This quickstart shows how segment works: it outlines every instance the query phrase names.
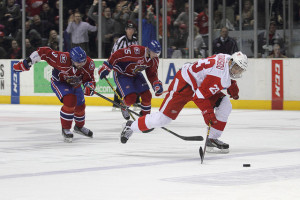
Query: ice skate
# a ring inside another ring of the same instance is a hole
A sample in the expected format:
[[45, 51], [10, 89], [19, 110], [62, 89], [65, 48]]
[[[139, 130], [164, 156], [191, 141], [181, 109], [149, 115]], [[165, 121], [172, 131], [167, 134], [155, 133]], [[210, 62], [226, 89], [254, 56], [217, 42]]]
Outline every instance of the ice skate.
[[126, 143], [129, 138], [132, 134], [133, 132], [130, 127], [133, 122], [133, 121], [130, 120], [128, 121], [127, 122], [123, 124], [123, 129], [120, 136], [121, 143], [124, 143], [122, 144]]
[[69, 130], [71, 129], [62, 129], [62, 134], [64, 138], [64, 142], [71, 143], [73, 139], [73, 133]]
[[84, 127], [80, 128], [75, 125], [74, 128], [74, 132], [81, 135], [88, 137], [93, 138], [93, 132], [90, 130]]
[[206, 152], [213, 153], [229, 153], [229, 144], [227, 144], [217, 139], [212, 139], [208, 138], [208, 140], [206, 142]]
[[[128, 110], [121, 108], [121, 112], [124, 118], [124, 119], [129, 120], [130, 119], [130, 115], [128, 111]], [[121, 105], [123, 105], [122, 103]]]

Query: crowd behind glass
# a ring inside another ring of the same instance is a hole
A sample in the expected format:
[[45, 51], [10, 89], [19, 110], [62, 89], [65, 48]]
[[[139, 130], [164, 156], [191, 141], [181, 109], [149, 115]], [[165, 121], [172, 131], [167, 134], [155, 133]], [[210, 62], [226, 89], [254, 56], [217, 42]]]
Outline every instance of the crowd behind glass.
[[[200, 58], [209, 56], [216, 53], [226, 53], [231, 54], [241, 49], [249, 57], [277, 58], [294, 57], [300, 57], [300, 0], [283, 0], [257, 1], [257, 11], [254, 6], [255, 0], [214, 0], [210, 8], [208, 0], [193, 0], [193, 14], [189, 7], [191, 0], [166, 0], [167, 20], [163, 19], [163, 5], [162, 0], [133, 0], [129, 1], [119, 0], [81, 0], [63, 1], [63, 28], [62, 35], [59, 35], [59, 0], [26, 0], [25, 30], [25, 38], [26, 56], [30, 55], [37, 47], [48, 46], [55, 50], [59, 50], [59, 41], [63, 41], [62, 51], [68, 51], [75, 46], [81, 46], [91, 58], [98, 58], [98, 30], [101, 30], [102, 38], [101, 42], [102, 50], [101, 58], [108, 58], [114, 43], [120, 36], [124, 35], [125, 26], [129, 21], [135, 24], [136, 33], [138, 37], [139, 9], [142, 13], [142, 32], [140, 41], [141, 45], [146, 45], [150, 41], [157, 38], [163, 45], [162, 38], [167, 35], [166, 44], [162, 46], [167, 49], [164, 58], [190, 58], [189, 30], [193, 30], [193, 58]], [[0, 59], [22, 59], [22, 8], [22, 0], [0, 0]], [[101, 23], [98, 22], [98, 5], [101, 1]], [[167, 34], [163, 34], [163, 20], [166, 20]], [[257, 57], [254, 53], [255, 42], [257, 42]], [[255, 40], [253, 32], [256, 28], [258, 37]], [[212, 29], [209, 28], [209, 17], [212, 16], [211, 25]], [[193, 22], [189, 24], [189, 15], [193, 18]], [[256, 13], [258, 19], [256, 24], [254, 17]], [[188, 29], [190, 24], [194, 25], [192, 29]], [[212, 36], [211, 43], [208, 35]], [[141, 1], [143, 6], [138, 6]], [[213, 11], [211, 16], [209, 10]]]

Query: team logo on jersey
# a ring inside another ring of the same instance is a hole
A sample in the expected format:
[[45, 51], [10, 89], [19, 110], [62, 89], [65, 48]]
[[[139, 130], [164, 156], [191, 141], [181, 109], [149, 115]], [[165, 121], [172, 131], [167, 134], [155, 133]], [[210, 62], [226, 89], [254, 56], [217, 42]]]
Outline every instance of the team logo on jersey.
[[90, 62], [89, 68], [90, 70], [94, 70], [95, 68], [95, 66], [94, 62]]
[[137, 47], [134, 48], [134, 53], [136, 54], [140, 54], [140, 49]]
[[215, 94], [220, 90], [217, 84], [214, 84], [214, 86], [209, 88], [210, 92], [213, 94]]
[[66, 63], [67, 61], [67, 56], [65, 54], [61, 54], [60, 57], [60, 62], [62, 63]]
[[132, 72], [134, 74], [136, 74], [143, 71], [146, 67], [147, 66], [141, 65], [136, 65]]

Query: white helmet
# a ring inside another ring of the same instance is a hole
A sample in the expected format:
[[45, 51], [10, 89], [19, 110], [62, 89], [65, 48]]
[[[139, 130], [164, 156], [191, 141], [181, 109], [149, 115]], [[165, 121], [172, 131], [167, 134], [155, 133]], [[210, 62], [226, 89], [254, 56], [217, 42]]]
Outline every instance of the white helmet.
[[[246, 70], [248, 66], [248, 61], [247, 56], [240, 51], [238, 52], [234, 52], [236, 53], [232, 54], [231, 58], [230, 58], [232, 62], [230, 66], [229, 67], [229, 71], [231, 78], [236, 79], [234, 78], [239, 78], [241, 77], [243, 72], [246, 71]], [[238, 67], [233, 69], [233, 68], [235, 65], [235, 63]]]

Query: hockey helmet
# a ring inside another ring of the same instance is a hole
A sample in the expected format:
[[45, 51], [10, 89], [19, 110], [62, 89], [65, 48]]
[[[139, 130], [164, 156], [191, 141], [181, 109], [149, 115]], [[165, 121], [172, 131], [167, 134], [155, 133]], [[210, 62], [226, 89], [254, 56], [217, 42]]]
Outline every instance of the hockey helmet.
[[242, 76], [242, 73], [247, 70], [248, 65], [248, 61], [247, 56], [240, 51], [238, 52], [233, 53], [230, 59], [232, 61], [230, 67], [229, 65], [229, 69], [230, 77], [234, 79], [243, 77]]
[[80, 47], [79, 46], [72, 48], [70, 51], [70, 56], [72, 61], [78, 63], [85, 63], [87, 57], [86, 52]]
[[161, 52], [161, 46], [159, 42], [155, 40], [153, 40], [149, 42], [147, 47], [148, 47], [149, 50], [153, 52], [154, 52], [159, 56]]

